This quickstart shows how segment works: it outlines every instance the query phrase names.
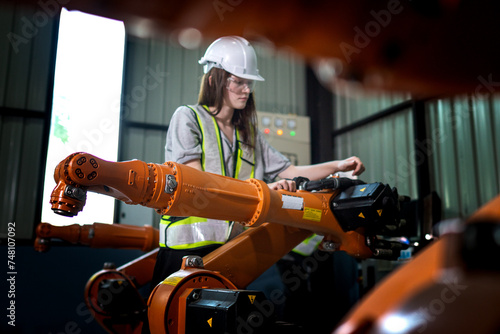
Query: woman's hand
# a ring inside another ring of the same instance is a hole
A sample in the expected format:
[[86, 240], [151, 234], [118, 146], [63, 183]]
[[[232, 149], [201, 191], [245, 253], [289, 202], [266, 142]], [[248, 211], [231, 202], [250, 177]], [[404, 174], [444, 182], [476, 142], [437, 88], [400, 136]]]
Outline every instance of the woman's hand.
[[291, 179], [300, 176], [305, 177], [311, 180], [320, 180], [338, 172], [344, 172], [353, 171], [353, 175], [355, 176], [359, 175], [365, 171], [365, 166], [358, 157], [354, 156], [343, 160], [336, 160], [312, 165], [298, 166], [291, 165], [277, 176], [283, 179]]
[[365, 169], [364, 165], [358, 157], [354, 156], [338, 162], [338, 171], [343, 172], [353, 171], [352, 175], [355, 176], [359, 175], [365, 171]]
[[268, 187], [273, 190], [282, 190], [280, 189], [286, 190], [291, 192], [295, 192], [297, 189], [296, 190], [296, 185], [294, 181], [285, 179], [280, 180], [280, 181], [268, 184]]

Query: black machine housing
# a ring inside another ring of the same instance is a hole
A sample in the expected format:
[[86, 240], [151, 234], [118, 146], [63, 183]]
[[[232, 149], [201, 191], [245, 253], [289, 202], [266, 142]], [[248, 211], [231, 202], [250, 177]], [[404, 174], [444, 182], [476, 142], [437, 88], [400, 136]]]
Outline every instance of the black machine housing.
[[[358, 230], [366, 236], [366, 244], [373, 251], [374, 257], [383, 259], [394, 260], [398, 259], [401, 250], [407, 249], [408, 245], [399, 241], [393, 241], [399, 237], [403, 237], [403, 230], [407, 222], [407, 217], [402, 218], [402, 205], [410, 201], [409, 197], [399, 196], [397, 189], [381, 183], [366, 183], [360, 180], [347, 178], [336, 178], [332, 177], [315, 181], [310, 181], [303, 177], [294, 179], [300, 190], [316, 191], [327, 189], [335, 189], [341, 191], [331, 199], [330, 207], [340, 226], [345, 232]], [[390, 238], [386, 241], [381, 236]]]

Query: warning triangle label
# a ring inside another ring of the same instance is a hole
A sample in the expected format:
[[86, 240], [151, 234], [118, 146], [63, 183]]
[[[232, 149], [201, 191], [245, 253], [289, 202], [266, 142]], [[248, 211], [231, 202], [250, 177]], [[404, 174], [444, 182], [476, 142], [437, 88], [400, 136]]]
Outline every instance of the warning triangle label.
[[257, 295], [248, 295], [249, 298], [252, 305], [254, 303], [256, 296]]
[[362, 212], [358, 215], [358, 217], [365, 218], [365, 217]]
[[208, 323], [211, 328], [212, 326], [212, 322], [213, 318], [211, 318], [207, 320]]
[[377, 210], [378, 215], [381, 216], [382, 214], [382, 209], [378, 209], [380, 210]]
[[364, 192], [366, 189], [366, 187], [362, 187], [364, 188], [360, 189], [361, 192]]

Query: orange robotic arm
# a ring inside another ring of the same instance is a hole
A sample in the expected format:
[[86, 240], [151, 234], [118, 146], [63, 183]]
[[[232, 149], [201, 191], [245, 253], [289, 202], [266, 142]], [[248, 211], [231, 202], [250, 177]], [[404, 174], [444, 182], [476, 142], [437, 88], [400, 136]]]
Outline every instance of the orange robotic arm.
[[149, 225], [141, 226], [110, 224], [98, 223], [81, 225], [79, 224], [74, 224], [67, 226], [55, 226], [51, 224], [42, 222], [37, 227], [36, 231], [35, 250], [42, 252], [47, 251], [50, 247], [51, 239], [59, 239], [69, 242], [73, 244], [89, 246], [95, 248], [110, 248], [139, 249], [143, 251], [149, 251], [158, 247], [159, 234], [158, 230]]
[[[263, 181], [252, 179], [243, 181], [201, 171], [169, 161], [163, 165], [139, 161], [109, 162], [86, 153], [76, 153], [69, 156], [57, 166], [54, 177], [57, 184], [51, 195], [52, 209], [57, 213], [72, 217], [84, 208], [87, 190], [108, 195], [130, 204], [138, 204], [156, 209], [158, 213], [176, 216], [194, 216], [235, 221], [252, 228], [201, 259], [191, 259], [185, 263], [180, 271], [171, 275], [155, 288], [149, 300], [149, 321], [152, 332], [184, 333], [186, 321], [185, 306], [190, 293], [196, 288], [237, 289], [244, 288], [299, 243], [313, 233], [324, 236], [322, 247], [328, 251], [341, 250], [359, 258], [378, 256], [382, 257], [398, 249], [395, 243], [385, 243], [377, 239], [373, 233], [381, 228], [394, 226], [399, 219], [392, 214], [399, 208], [397, 194], [378, 184], [353, 186], [348, 193], [337, 190], [305, 191], [292, 192], [271, 190]], [[380, 205], [376, 210], [366, 202], [365, 194], [374, 195]], [[352, 216], [352, 210], [341, 210], [350, 206], [350, 199], [363, 199]], [[377, 222], [375, 231], [367, 222]], [[342, 217], [342, 223], [338, 222], [336, 216]]]
[[[372, 255], [371, 251], [364, 243], [364, 237], [355, 231], [345, 233], [337, 223], [329, 207], [329, 201], [334, 192], [317, 193], [304, 192], [290, 193], [270, 190], [263, 181], [253, 179], [242, 181], [209, 173], [202, 172], [186, 166], [170, 162], [161, 165], [134, 160], [125, 162], [108, 162], [86, 153], [75, 153], [59, 164], [55, 171], [56, 188], [52, 191], [51, 202], [53, 211], [68, 216], [73, 216], [83, 209], [86, 197], [86, 190], [111, 196], [130, 204], [138, 204], [156, 209], [158, 213], [176, 216], [201, 216], [206, 218], [232, 220], [247, 226], [258, 226], [265, 222], [279, 223], [298, 228], [303, 228], [321, 235], [332, 235], [332, 240], [342, 249], [355, 256], [368, 257]], [[298, 198], [302, 210], [285, 208], [282, 198], [286, 194], [291, 202]]]
[[[156, 209], [158, 213], [176, 216], [198, 216], [215, 219], [232, 220], [247, 226], [259, 226], [266, 222], [282, 224], [291, 228], [302, 229], [325, 236], [324, 247], [331, 250], [342, 250], [356, 257], [364, 258], [374, 256], [372, 248], [366, 245], [363, 227], [340, 226], [332, 211], [332, 199], [339, 191], [313, 192], [304, 191], [292, 192], [270, 190], [263, 181], [252, 179], [243, 181], [197, 170], [177, 163], [169, 162], [162, 164], [147, 163], [137, 160], [122, 162], [109, 162], [86, 153], [76, 153], [69, 156], [56, 167], [54, 177], [57, 184], [51, 195], [52, 211], [67, 216], [74, 216], [84, 208], [87, 191], [104, 194], [121, 200], [128, 204], [137, 204]], [[366, 213], [360, 212], [360, 219], [368, 218]]]

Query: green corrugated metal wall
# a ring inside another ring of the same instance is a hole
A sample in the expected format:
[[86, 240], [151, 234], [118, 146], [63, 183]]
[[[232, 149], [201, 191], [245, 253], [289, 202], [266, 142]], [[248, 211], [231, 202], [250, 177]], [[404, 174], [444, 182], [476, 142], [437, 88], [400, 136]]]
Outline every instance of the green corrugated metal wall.
[[[345, 133], [334, 138], [335, 158], [342, 159], [354, 155], [359, 156], [366, 166], [366, 172], [360, 177], [366, 182], [382, 182], [387, 183], [398, 188], [400, 194], [417, 198], [416, 181], [416, 175], [414, 167], [413, 144], [413, 123], [411, 110], [408, 109]], [[375, 114], [380, 111], [409, 99], [409, 95], [401, 94], [376, 94], [364, 95], [354, 94], [345, 89], [335, 93], [335, 115], [333, 128], [337, 130]]]
[[358, 156], [364, 162], [366, 169], [365, 173], [359, 178], [366, 182], [380, 182], [387, 183], [398, 188], [400, 194], [409, 196], [413, 198], [417, 198], [416, 181], [416, 173], [413, 167], [414, 163], [413, 152], [413, 131], [411, 114], [411, 110], [405, 110], [395, 115], [389, 116], [383, 120], [372, 123], [335, 138], [335, 155], [337, 159], [343, 159], [353, 155]]
[[0, 39], [0, 162], [0, 232], [0, 236], [6, 236], [8, 222], [16, 222], [16, 238], [19, 240], [32, 238], [41, 199], [40, 191], [43, 178], [40, 173], [44, 168], [43, 144], [45, 140], [44, 129], [47, 121], [48, 107], [52, 89], [51, 84], [53, 75], [54, 49], [54, 34], [57, 27], [57, 18], [46, 13], [40, 8], [2, 3], [0, 5]]
[[352, 92], [348, 87], [344, 87], [335, 90], [334, 102], [335, 114], [333, 129], [338, 129], [344, 127], [362, 119], [372, 115], [384, 109], [410, 99], [410, 94], [390, 93], [367, 93], [363, 95], [357, 92]]
[[500, 98], [491, 96], [484, 97], [464, 96], [429, 102], [426, 109], [428, 121], [428, 126], [432, 182], [432, 189], [437, 191], [442, 200], [444, 217], [448, 218], [460, 216], [465, 217], [469, 215], [480, 206], [491, 199], [500, 192], [499, 166], [500, 159]]
[[[500, 164], [500, 122], [500, 98], [492, 96], [458, 96], [454, 98], [436, 99], [425, 102], [425, 111], [427, 139], [415, 147], [413, 117], [411, 109], [401, 111], [340, 135], [334, 138], [336, 159], [358, 154], [366, 165], [367, 169], [362, 179], [368, 182], [380, 181], [397, 187], [400, 193], [416, 198], [418, 194], [417, 189], [416, 167], [425, 153], [429, 160], [430, 178], [430, 189], [436, 191], [442, 201], [443, 218], [466, 217], [500, 192], [499, 168]], [[340, 129], [409, 98], [408, 95], [383, 94], [378, 96], [362, 96], [350, 97], [350, 91], [339, 91], [335, 96], [335, 120], [334, 129]]]

